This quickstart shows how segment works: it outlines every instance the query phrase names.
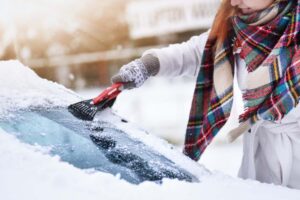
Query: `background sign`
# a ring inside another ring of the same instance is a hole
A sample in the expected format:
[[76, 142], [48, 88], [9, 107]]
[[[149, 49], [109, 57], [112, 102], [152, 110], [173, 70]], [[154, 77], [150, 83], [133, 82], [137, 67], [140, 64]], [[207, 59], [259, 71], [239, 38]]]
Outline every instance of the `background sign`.
[[196, 29], [205, 29], [210, 27], [212, 23], [217, 10], [221, 0], [212, 0], [208, 1], [204, 0], [159, 0], [153, 0], [151, 1], [133, 1], [128, 5], [126, 15], [130, 30], [130, 34], [131, 38], [135, 39], [139, 39], [145, 37], [149, 37], [161, 35], [170, 33], [179, 32]]

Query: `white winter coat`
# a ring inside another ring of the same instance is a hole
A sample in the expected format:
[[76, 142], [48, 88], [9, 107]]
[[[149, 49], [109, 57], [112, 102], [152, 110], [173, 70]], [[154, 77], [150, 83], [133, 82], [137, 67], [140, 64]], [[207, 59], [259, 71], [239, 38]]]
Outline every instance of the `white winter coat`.
[[[296, 108], [291, 111], [278, 123], [262, 120], [259, 121], [251, 127], [251, 130], [247, 131], [243, 134], [244, 145], [243, 149], [244, 153], [241, 168], [240, 166], [239, 177], [253, 179], [263, 182], [286, 186], [300, 189], [300, 103]], [[196, 77], [198, 73], [203, 52], [208, 36], [208, 31], [198, 36], [194, 36], [189, 40], [180, 44], [174, 44], [161, 49], [151, 49], [145, 52], [144, 55], [149, 53], [158, 57], [160, 64], [160, 69], [157, 76], [180, 76], [184, 75]], [[245, 88], [245, 83], [247, 74], [244, 61], [240, 59], [238, 52], [235, 53], [236, 63], [235, 69], [239, 87], [241, 89]]]

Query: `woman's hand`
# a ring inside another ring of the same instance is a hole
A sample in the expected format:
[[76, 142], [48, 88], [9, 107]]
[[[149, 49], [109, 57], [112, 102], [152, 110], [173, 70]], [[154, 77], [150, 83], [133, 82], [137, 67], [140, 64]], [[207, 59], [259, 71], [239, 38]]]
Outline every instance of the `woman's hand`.
[[159, 63], [158, 59], [154, 56], [150, 55], [146, 55], [139, 59], [137, 59], [121, 67], [120, 71], [115, 75], [113, 76], [111, 80], [114, 84], [120, 82], [124, 83], [124, 88], [126, 89], [130, 89], [139, 87], [151, 76], [152, 76], [156, 75], [159, 69]]

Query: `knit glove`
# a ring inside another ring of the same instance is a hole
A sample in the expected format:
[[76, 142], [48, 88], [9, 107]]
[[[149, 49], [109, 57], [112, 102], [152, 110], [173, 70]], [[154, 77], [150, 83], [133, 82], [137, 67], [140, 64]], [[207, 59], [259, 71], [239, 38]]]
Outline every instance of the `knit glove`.
[[158, 58], [150, 54], [148, 54], [139, 59], [137, 59], [121, 67], [121, 68], [118, 73], [111, 78], [112, 83], [116, 83], [120, 82], [124, 83], [124, 88], [126, 89], [130, 89], [140, 87], [150, 76], [154, 76], [158, 73], [159, 69], [159, 62]]

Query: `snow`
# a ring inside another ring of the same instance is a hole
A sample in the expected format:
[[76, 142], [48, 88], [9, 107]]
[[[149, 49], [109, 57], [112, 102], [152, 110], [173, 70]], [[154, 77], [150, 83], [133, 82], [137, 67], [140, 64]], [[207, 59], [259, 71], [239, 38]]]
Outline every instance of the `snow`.
[[[0, 67], [1, 72], [0, 77], [0, 98], [5, 97], [4, 100], [6, 101], [1, 101], [0, 105], [1, 109], [0, 111], [0, 115], [4, 113], [15, 109], [26, 108], [33, 105], [37, 106], [41, 105], [46, 106], [50, 106], [67, 105], [72, 102], [78, 101], [80, 97], [70, 90], [68, 90], [62, 86], [40, 78], [31, 70], [20, 63], [16, 61], [2, 61]], [[62, 101], [62, 97], [64, 97], [64, 101]]]
[[[150, 182], [145, 182], [139, 185], [133, 185], [114, 176], [106, 173], [80, 170], [67, 163], [63, 162], [57, 157], [52, 157], [44, 153], [39, 147], [31, 146], [22, 143], [12, 136], [8, 134], [0, 128], [0, 199], [10, 200], [23, 199], [27, 200], [40, 199], [48, 200], [57, 199], [104, 199], [108, 200], [121, 199], [129, 199], [133, 200], [138, 199], [165, 199], [180, 200], [190, 198], [234, 200], [237, 199], [251, 200], [268, 199], [276, 200], [287, 199], [291, 200], [300, 198], [300, 191], [272, 185], [268, 184], [264, 184], [254, 181], [237, 179], [221, 173], [206, 171], [204, 167], [186, 158], [179, 156], [177, 151], [171, 151], [169, 144], [150, 135], [147, 136], [139, 134], [142, 130], [135, 124], [129, 124], [121, 128], [133, 134], [132, 135], [141, 139], [149, 145], [154, 147], [165, 155], [171, 158], [181, 165], [185, 165], [192, 173], [196, 173], [199, 177], [201, 181], [200, 183], [189, 183], [182, 181], [165, 179], [161, 185]], [[75, 93], [55, 83], [41, 79], [28, 68], [16, 61], [10, 61], [6, 62], [0, 62], [0, 96], [1, 100], [0, 105], [0, 115], [6, 114], [15, 109], [23, 108], [34, 105], [52, 106], [65, 105], [81, 99]], [[109, 115], [109, 110], [107, 112], [102, 115]], [[117, 118], [111, 118], [112, 122]]]
[[1, 179], [0, 184], [0, 197], [7, 200], [14, 199], [88, 199], [129, 199], [136, 200], [143, 199], [156, 199], [169, 198], [174, 199], [197, 198], [201, 197], [207, 199], [268, 199], [297, 199], [300, 195], [298, 191], [286, 189], [282, 187], [264, 185], [257, 182], [236, 180], [221, 174], [216, 174], [206, 177], [202, 183], [190, 183], [168, 180], [164, 180], [162, 185], [146, 182], [137, 186], [118, 179], [109, 174], [101, 173], [90, 173], [77, 169], [66, 163], [60, 162], [58, 158], [45, 155], [37, 151], [32, 147], [22, 144], [12, 137], [0, 131], [0, 175]]

